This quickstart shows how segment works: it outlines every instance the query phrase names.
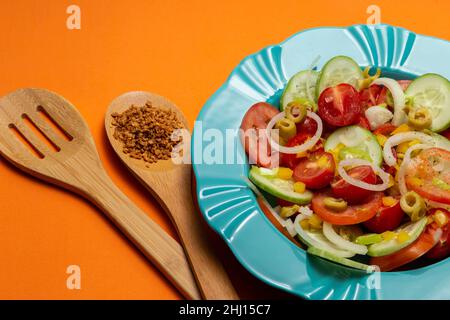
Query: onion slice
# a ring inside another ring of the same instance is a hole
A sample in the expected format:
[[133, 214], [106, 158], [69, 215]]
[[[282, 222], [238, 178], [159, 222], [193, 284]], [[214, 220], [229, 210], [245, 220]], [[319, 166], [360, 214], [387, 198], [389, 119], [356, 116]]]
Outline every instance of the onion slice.
[[292, 220], [289, 219], [285, 221], [285, 227], [287, 231], [290, 235], [291, 237], [295, 237], [297, 233], [294, 227], [294, 225], [292, 221]]
[[369, 122], [371, 130], [375, 130], [376, 129], [380, 126], [390, 121], [393, 117], [393, 113], [386, 108], [381, 106], [373, 106], [368, 108], [365, 112], [366, 117]]
[[394, 166], [396, 163], [396, 159], [392, 152], [392, 147], [393, 147], [407, 141], [418, 140], [423, 143], [428, 144], [433, 144], [433, 138], [422, 132], [410, 131], [412, 132], [407, 132], [396, 134], [390, 137], [385, 143], [383, 149], [383, 154], [384, 160], [388, 166]]
[[[329, 241], [329, 245], [315, 239], [308, 235], [308, 233], [301, 227], [300, 222], [308, 217], [302, 214], [298, 214], [294, 222], [294, 227], [300, 238], [304, 240], [309, 245], [328, 252], [336, 256], [340, 257], [349, 258], [355, 255], [353, 252], [339, 249], [336, 245]], [[326, 240], [328, 239], [323, 239]]]
[[281, 112], [272, 118], [268, 124], [266, 130], [266, 134], [269, 140], [271, 146], [277, 151], [287, 154], [296, 154], [310, 149], [315, 146], [315, 145], [319, 140], [322, 134], [323, 128], [323, 124], [321, 118], [315, 113], [308, 110], [307, 112], [307, 116], [317, 122], [317, 130], [315, 134], [303, 144], [293, 147], [287, 147], [279, 145], [272, 137], [272, 130], [277, 122], [285, 117], [285, 112]]
[[411, 161], [411, 155], [413, 151], [423, 149], [427, 149], [432, 147], [431, 145], [423, 144], [416, 144], [407, 149], [405, 153], [404, 157], [399, 169], [398, 174], [398, 181], [400, 193], [403, 195], [407, 193], [408, 191], [406, 185], [405, 178], [406, 170], [410, 161]]
[[[338, 168], [338, 172], [343, 179], [350, 184], [366, 190], [375, 191], [383, 191], [389, 188], [389, 174], [384, 171], [380, 168], [369, 161], [361, 159], [346, 159], [339, 162]], [[373, 170], [382, 180], [382, 184], [370, 184], [354, 178], [349, 175], [346, 171], [344, 167], [347, 166], [370, 166]]]
[[365, 255], [367, 253], [368, 249], [365, 245], [360, 245], [347, 240], [337, 234], [333, 227], [334, 226], [329, 223], [324, 221], [323, 224], [323, 232], [325, 236], [328, 240], [336, 245], [341, 249], [353, 252], [357, 254]]
[[372, 84], [385, 86], [391, 93], [393, 98], [394, 104], [394, 114], [392, 122], [395, 126], [399, 126], [407, 121], [407, 117], [405, 112], [403, 110], [406, 102], [405, 95], [401, 86], [396, 80], [388, 78], [379, 78], [372, 82]]

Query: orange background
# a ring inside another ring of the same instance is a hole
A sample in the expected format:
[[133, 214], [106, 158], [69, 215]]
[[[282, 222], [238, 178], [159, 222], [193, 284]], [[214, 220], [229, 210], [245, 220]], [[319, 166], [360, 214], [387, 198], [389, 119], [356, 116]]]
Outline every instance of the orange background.
[[[154, 219], [174, 236], [174, 232], [161, 209], [119, 163], [108, 144], [103, 131], [103, 115], [110, 101], [124, 92], [137, 89], [155, 92], [168, 97], [179, 105], [192, 124], [205, 101], [221, 84], [241, 59], [265, 46], [279, 42], [302, 29], [325, 25], [342, 26], [367, 22], [366, 8], [372, 3], [381, 7], [382, 22], [402, 26], [417, 32], [450, 40], [449, 20], [450, 2], [446, 0], [370, 1], [326, 0], [314, 1], [292, 0], [223, 1], [119, 0], [16, 0], [0, 2], [0, 95], [21, 87], [42, 87], [58, 92], [78, 107], [90, 126], [106, 169], [121, 189]], [[181, 297], [174, 289], [107, 221], [100, 212], [82, 199], [24, 175], [0, 158], [0, 299], [172, 299]], [[224, 257], [242, 297], [279, 297], [286, 297], [252, 279], [225, 251]], [[66, 29], [66, 8], [71, 4], [80, 5], [82, 14], [82, 30]], [[72, 263], [81, 266], [81, 290], [67, 290], [65, 269]]]

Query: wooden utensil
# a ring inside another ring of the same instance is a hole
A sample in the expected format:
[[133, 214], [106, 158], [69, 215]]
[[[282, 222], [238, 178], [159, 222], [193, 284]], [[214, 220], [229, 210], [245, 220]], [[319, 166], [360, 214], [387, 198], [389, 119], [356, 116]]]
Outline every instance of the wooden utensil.
[[[173, 110], [188, 129], [188, 122], [177, 106], [165, 98], [148, 92], [130, 92], [116, 98], [110, 105], [107, 111], [105, 119], [105, 125], [108, 138], [113, 148], [122, 161], [144, 186], [150, 191], [170, 217], [178, 232], [194, 271], [202, 294], [207, 299], [239, 299], [237, 295], [205, 232], [205, 230], [200, 223], [198, 215], [193, 202], [191, 191], [191, 164], [175, 164], [171, 159], [149, 164], [141, 160], [134, 159], [123, 153], [121, 142], [113, 138], [114, 130], [112, 123], [112, 113], [121, 113], [132, 105], [142, 106], [149, 102], [156, 107]], [[182, 150], [187, 153], [190, 150]]]
[[62, 97], [46, 90], [38, 89], [21, 89], [0, 98], [0, 153], [16, 166], [34, 176], [77, 193], [95, 203], [159, 269], [181, 292], [186, 298], [197, 299], [201, 297], [182, 247], [136, 206], [116, 187], [103, 168], [87, 125], [75, 107]]

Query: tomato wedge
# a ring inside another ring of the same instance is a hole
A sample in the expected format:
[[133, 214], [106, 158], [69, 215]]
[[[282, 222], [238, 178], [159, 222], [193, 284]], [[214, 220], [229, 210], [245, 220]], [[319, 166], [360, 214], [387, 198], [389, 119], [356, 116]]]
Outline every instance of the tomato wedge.
[[346, 126], [352, 124], [357, 123], [362, 110], [358, 92], [351, 84], [339, 84], [339, 85], [325, 89], [321, 94], [318, 101], [318, 112], [320, 116], [324, 121], [333, 126]]
[[[367, 197], [373, 192], [368, 190], [352, 185], [345, 181], [342, 177], [338, 176], [331, 184], [332, 190], [334, 195], [347, 201], [350, 203], [364, 202]], [[348, 171], [348, 175], [353, 178], [366, 183], [371, 184], [377, 184], [377, 176], [373, 170], [370, 166], [358, 166]]]
[[[299, 157], [295, 154], [290, 154], [280, 153], [280, 164], [283, 166], [288, 167], [292, 170], [305, 158]], [[297, 135], [290, 139], [286, 145], [288, 147], [292, 147], [303, 144], [307, 139], [311, 138], [311, 134], [301, 132], [297, 134]], [[310, 154], [319, 151], [323, 151], [323, 141], [321, 138], [316, 144], [316, 145], [307, 151], [306, 154]]]
[[311, 136], [312, 136], [316, 133], [318, 126], [317, 122], [311, 118], [307, 117], [306, 118], [306, 119], [295, 127], [297, 127], [297, 133], [300, 134], [307, 134]]
[[385, 123], [379, 127], [373, 132], [376, 136], [376, 134], [386, 135], [390, 135], [397, 127], [394, 125], [390, 123]]
[[[301, 158], [298, 158], [296, 154], [287, 154], [281, 153], [280, 156], [280, 161], [281, 165], [294, 169], [297, 164], [301, 161]], [[311, 137], [312, 136], [307, 133], [298, 133], [298, 134], [289, 140], [286, 145], [288, 147], [292, 147], [303, 144], [307, 139]]]
[[405, 180], [408, 188], [418, 193], [423, 197], [433, 201], [446, 204], [450, 204], [450, 151], [437, 148], [431, 148], [423, 151], [415, 158], [411, 162], [408, 166], [405, 176]]
[[370, 263], [372, 265], [377, 265], [381, 271], [390, 271], [404, 265], [417, 259], [425, 254], [429, 251], [436, 245], [437, 241], [435, 238], [435, 234], [436, 230], [432, 228], [428, 227], [419, 237], [415, 242], [408, 246], [392, 254], [385, 256], [379, 257], [375, 257], [371, 258]]
[[313, 153], [308, 157], [301, 160], [295, 168], [294, 170], [293, 177], [295, 181], [299, 181], [304, 183], [307, 188], [314, 189], [320, 189], [325, 187], [329, 185], [332, 180], [334, 176], [335, 168], [335, 163], [332, 154], [322, 151], [318, 151]]
[[397, 201], [395, 205], [388, 207], [383, 206], [379, 209], [374, 217], [368, 220], [363, 223], [366, 228], [370, 231], [376, 233], [382, 233], [389, 230], [393, 230], [397, 228], [401, 223], [405, 214], [401, 208], [400, 201]]
[[279, 113], [279, 110], [269, 104], [264, 102], [260, 102], [253, 105], [246, 113], [241, 124], [241, 141], [249, 158], [249, 162], [258, 164], [259, 166], [268, 167], [273, 167], [278, 164], [272, 163], [271, 150], [268, 140], [264, 132], [268, 123], [273, 117]]
[[382, 86], [378, 85], [371, 85], [370, 87], [360, 91], [360, 99], [363, 109], [366, 109], [372, 106], [378, 105], [378, 98], [383, 88]]
[[[443, 233], [438, 242], [426, 255], [427, 258], [434, 259], [443, 259], [450, 256], [450, 224], [448, 221], [442, 228]], [[432, 215], [438, 211], [443, 212], [447, 217], [450, 221], [450, 212], [441, 208], [437, 208], [430, 211], [428, 215]]]
[[332, 224], [339, 225], [351, 225], [360, 223], [368, 220], [375, 216], [378, 210], [382, 205], [382, 198], [384, 194], [381, 192], [374, 192], [368, 197], [364, 203], [356, 205], [349, 205], [345, 211], [339, 212], [335, 212], [327, 208], [324, 203], [324, 199], [327, 197], [333, 197], [333, 194], [329, 191], [315, 194], [312, 201], [312, 210], [324, 220]]

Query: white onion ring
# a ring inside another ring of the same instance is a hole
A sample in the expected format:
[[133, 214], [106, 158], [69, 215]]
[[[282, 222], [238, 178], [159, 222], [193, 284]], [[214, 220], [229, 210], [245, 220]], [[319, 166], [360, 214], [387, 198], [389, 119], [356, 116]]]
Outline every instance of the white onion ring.
[[368, 249], [365, 245], [360, 245], [347, 240], [339, 235], [340, 234], [337, 234], [333, 227], [330, 223], [324, 221], [323, 224], [323, 232], [325, 236], [328, 240], [336, 245], [340, 248], [344, 250], [353, 252], [357, 254], [365, 255], [367, 253]]
[[298, 146], [292, 147], [287, 147], [279, 145], [272, 137], [271, 131], [277, 122], [285, 117], [285, 112], [281, 112], [272, 118], [268, 124], [266, 130], [266, 135], [268, 138], [271, 146], [277, 151], [287, 154], [296, 154], [311, 149], [319, 140], [322, 134], [323, 128], [323, 124], [321, 118], [316, 114], [308, 110], [307, 112], [307, 116], [317, 122], [317, 130], [315, 134], [309, 139], [304, 143]]
[[[310, 245], [317, 248], [328, 252], [332, 254], [340, 257], [349, 258], [355, 255], [352, 252], [339, 249], [337, 246], [330, 242], [330, 246], [325, 246], [320, 242], [313, 238], [308, 235], [303, 229], [300, 224], [301, 221], [308, 218], [308, 217], [302, 214], [298, 214], [294, 222], [294, 227], [299, 236]], [[332, 244], [335, 247], [331, 247]]]
[[404, 156], [403, 160], [398, 172], [398, 181], [400, 193], [403, 195], [407, 193], [408, 191], [406, 186], [405, 177], [407, 167], [411, 159], [411, 153], [416, 150], [423, 149], [431, 148], [432, 146], [425, 144], [416, 144], [407, 149]]
[[393, 166], [396, 164], [396, 160], [392, 152], [392, 147], [404, 142], [414, 140], [418, 140], [424, 143], [429, 144], [433, 144], [433, 138], [421, 132], [411, 131], [412, 132], [407, 132], [396, 134], [390, 137], [385, 143], [383, 149], [383, 154], [384, 160], [388, 166]]
[[[350, 184], [361, 188], [366, 190], [373, 191], [383, 191], [389, 188], [389, 174], [384, 171], [380, 168], [369, 161], [361, 159], [346, 159], [339, 162], [338, 167], [338, 172], [343, 179]], [[383, 182], [382, 184], [369, 184], [360, 180], [355, 179], [348, 174], [344, 167], [347, 166], [370, 166], [376, 174], [380, 177]]]
[[406, 102], [405, 95], [401, 86], [396, 80], [388, 78], [379, 78], [372, 82], [372, 84], [385, 86], [391, 93], [393, 98], [394, 104], [394, 114], [392, 122], [395, 126], [399, 126], [407, 121], [406, 113], [402, 110], [405, 106]]

